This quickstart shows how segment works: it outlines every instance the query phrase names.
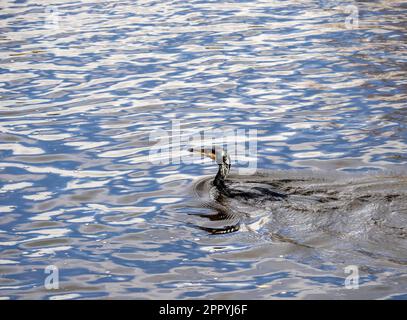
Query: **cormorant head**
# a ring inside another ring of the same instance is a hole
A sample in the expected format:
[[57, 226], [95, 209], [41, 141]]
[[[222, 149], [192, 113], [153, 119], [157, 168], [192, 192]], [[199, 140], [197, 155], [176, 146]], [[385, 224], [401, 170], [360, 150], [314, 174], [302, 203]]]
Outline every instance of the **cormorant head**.
[[208, 157], [217, 162], [218, 165], [226, 167], [229, 172], [231, 165], [231, 161], [230, 157], [227, 152], [220, 147], [215, 147], [215, 146], [211, 148], [189, 148], [188, 151], [192, 152], [196, 152], [200, 153], [200, 154]]
[[193, 152], [197, 152], [214, 160], [218, 163], [219, 169], [215, 178], [213, 182], [216, 187], [222, 192], [227, 192], [227, 188], [224, 181], [229, 173], [231, 166], [231, 162], [230, 157], [225, 150], [220, 147], [214, 147], [210, 148], [191, 148], [187, 151]]

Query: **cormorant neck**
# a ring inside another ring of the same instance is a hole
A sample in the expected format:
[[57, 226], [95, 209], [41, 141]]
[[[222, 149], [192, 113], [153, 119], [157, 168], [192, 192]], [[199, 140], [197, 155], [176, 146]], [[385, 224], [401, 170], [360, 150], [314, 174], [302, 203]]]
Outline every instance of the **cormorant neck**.
[[218, 171], [213, 183], [218, 189], [218, 190], [224, 192], [222, 193], [227, 193], [228, 189], [225, 184], [225, 180], [230, 171], [231, 165], [230, 157], [225, 150], [218, 148], [212, 147], [211, 149], [207, 148], [203, 148], [197, 149], [191, 148], [187, 150], [191, 152], [197, 151], [206, 156], [217, 162], [219, 167]]
[[230, 170], [230, 165], [225, 163], [221, 163], [223, 164], [219, 164], [219, 169], [213, 183], [219, 189], [226, 189], [225, 180]]

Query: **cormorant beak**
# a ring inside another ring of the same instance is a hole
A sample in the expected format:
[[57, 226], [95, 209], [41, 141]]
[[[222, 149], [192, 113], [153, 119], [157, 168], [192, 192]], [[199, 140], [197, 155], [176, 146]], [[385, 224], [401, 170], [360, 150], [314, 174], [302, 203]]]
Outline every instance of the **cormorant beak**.
[[188, 151], [191, 152], [196, 152], [207, 157], [211, 158], [212, 160], [216, 160], [216, 153], [215, 148], [210, 149], [208, 148], [199, 148], [193, 149], [195, 148], [189, 148]]

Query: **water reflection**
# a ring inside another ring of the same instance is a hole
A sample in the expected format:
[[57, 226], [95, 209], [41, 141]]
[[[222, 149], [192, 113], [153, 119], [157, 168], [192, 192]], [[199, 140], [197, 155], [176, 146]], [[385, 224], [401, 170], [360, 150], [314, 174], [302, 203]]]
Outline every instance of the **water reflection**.
[[[288, 242], [266, 239], [262, 232], [242, 232], [212, 237], [192, 225], [204, 221], [190, 214], [214, 214], [213, 209], [187, 206], [194, 199], [189, 192], [198, 178], [213, 174], [214, 168], [209, 162], [202, 165], [173, 164], [155, 165], [148, 161], [151, 132], [171, 130], [173, 120], [180, 120], [183, 134], [218, 128], [258, 130], [258, 167], [264, 169], [313, 169], [359, 171], [391, 169], [400, 170], [406, 165], [406, 10], [402, 4], [384, 0], [371, 3], [356, 1], [306, 1], [301, 3], [282, 1], [188, 1], [131, 1], [107, 2], [92, 0], [68, 2], [60, 0], [51, 7], [29, 1], [5, 1], [1, 11], [0, 88], [0, 296], [6, 298], [78, 299], [85, 298], [281, 298], [349, 297], [354, 298], [396, 298], [405, 295], [405, 268], [392, 265], [375, 265], [373, 257], [361, 262], [360, 290], [344, 290], [344, 265], [353, 264], [352, 255], [340, 263], [327, 251], [298, 247]], [[60, 267], [61, 289], [51, 292], [44, 287], [44, 269], [49, 263]], [[345, 5], [356, 5], [359, 12], [359, 28], [347, 29]], [[260, 215], [248, 225], [256, 231], [270, 225]], [[398, 259], [406, 259], [402, 250]]]

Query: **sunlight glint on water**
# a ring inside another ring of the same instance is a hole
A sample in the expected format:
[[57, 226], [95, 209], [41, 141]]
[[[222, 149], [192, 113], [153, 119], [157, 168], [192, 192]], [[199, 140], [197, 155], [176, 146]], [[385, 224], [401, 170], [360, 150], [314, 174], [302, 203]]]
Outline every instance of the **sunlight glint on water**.
[[[381, 298], [406, 297], [405, 265], [368, 264], [364, 261], [330, 260], [331, 255], [263, 237], [267, 222], [257, 221], [258, 234], [246, 231], [220, 236], [212, 236], [188, 223], [195, 208], [186, 206], [193, 183], [204, 175], [214, 175], [216, 168], [212, 163], [155, 165], [148, 161], [151, 134], [160, 130], [170, 131], [175, 120], [179, 120], [183, 134], [211, 129], [257, 129], [257, 167], [268, 170], [287, 169], [345, 170], [350, 171], [402, 170], [406, 166], [407, 142], [406, 6], [401, 2], [317, 1], [61, 1], [49, 6], [32, 1], [2, 1], [0, 16], [0, 298], [66, 299], [87, 298], [327, 298]], [[360, 264], [360, 289], [346, 290], [344, 265]], [[59, 267], [60, 289], [51, 291], [44, 287], [45, 269], [49, 264]], [[349, 28], [349, 7], [358, 8], [358, 28]]]

